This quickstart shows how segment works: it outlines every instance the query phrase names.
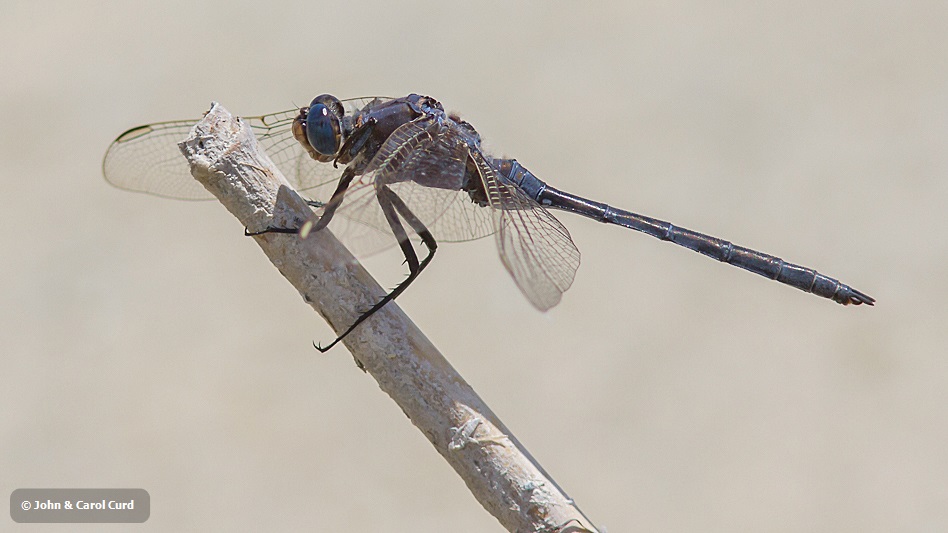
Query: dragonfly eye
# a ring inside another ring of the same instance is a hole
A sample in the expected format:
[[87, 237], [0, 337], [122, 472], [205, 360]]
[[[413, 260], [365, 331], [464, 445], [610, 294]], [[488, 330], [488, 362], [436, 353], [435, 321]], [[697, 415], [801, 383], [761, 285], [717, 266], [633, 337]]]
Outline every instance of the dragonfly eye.
[[306, 123], [306, 138], [310, 145], [320, 154], [326, 156], [332, 156], [336, 154], [342, 143], [342, 136], [339, 113], [341, 105], [337, 106], [338, 100], [328, 95], [324, 95], [314, 99], [307, 114]]

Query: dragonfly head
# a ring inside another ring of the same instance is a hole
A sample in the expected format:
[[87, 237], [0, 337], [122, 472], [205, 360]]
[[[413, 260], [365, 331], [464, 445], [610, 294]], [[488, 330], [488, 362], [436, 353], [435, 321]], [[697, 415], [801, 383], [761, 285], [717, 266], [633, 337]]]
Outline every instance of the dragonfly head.
[[335, 96], [324, 94], [315, 98], [308, 108], [302, 108], [298, 117], [294, 122], [293, 129], [294, 136], [307, 147], [311, 155], [316, 159], [322, 162], [332, 161], [343, 144], [345, 133], [342, 123], [345, 112], [343, 105]]

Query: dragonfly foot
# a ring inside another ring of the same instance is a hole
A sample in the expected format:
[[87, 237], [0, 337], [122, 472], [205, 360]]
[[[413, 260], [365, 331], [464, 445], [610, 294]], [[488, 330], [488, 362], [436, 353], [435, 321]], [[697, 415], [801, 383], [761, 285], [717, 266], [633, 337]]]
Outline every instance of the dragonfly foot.
[[245, 227], [244, 236], [256, 236], [268, 233], [296, 234], [300, 232], [299, 228], [290, 228], [272, 227], [268, 227], [263, 230], [254, 232], [249, 231], [249, 229]]
[[342, 338], [338, 338], [325, 347], [323, 347], [319, 344], [314, 341], [313, 344], [314, 348], [320, 352], [321, 353], [325, 353], [335, 345]]

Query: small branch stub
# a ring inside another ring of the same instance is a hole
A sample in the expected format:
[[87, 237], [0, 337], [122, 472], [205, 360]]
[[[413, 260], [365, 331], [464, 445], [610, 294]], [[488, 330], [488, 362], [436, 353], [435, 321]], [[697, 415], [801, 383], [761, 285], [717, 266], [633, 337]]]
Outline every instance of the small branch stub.
[[[389, 303], [342, 341], [363, 369], [371, 374], [463, 479], [477, 500], [510, 531], [527, 532], [550, 531], [596, 531], [592, 524], [535, 461], [497, 417], [397, 305]], [[192, 174], [251, 232], [269, 227], [297, 227], [312, 214], [306, 202], [296, 193], [266, 155], [258, 150], [256, 140], [248, 127], [215, 102], [203, 120], [193, 127], [191, 136], [179, 145], [191, 166]], [[327, 231], [322, 229], [304, 240], [293, 234], [266, 233], [253, 237], [271, 261], [336, 331], [341, 331], [357, 317], [352, 310], [368, 308], [385, 293], [348, 251]]]

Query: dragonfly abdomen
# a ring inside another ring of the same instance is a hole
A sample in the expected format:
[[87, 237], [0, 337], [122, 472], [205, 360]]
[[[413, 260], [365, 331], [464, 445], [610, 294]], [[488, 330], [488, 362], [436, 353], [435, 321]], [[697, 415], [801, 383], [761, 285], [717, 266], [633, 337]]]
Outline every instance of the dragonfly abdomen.
[[606, 223], [614, 224], [642, 232], [662, 240], [668, 241], [710, 257], [799, 289], [847, 305], [874, 304], [873, 298], [813, 269], [787, 262], [778, 257], [736, 245], [728, 241], [676, 226], [664, 221], [622, 210], [561, 191], [547, 185], [524, 169], [522, 183], [530, 183], [532, 189], [536, 191], [536, 200], [543, 206], [570, 211]]
[[813, 269], [785, 261], [778, 257], [734, 244], [729, 241], [675, 226], [670, 223], [606, 206], [601, 216], [602, 221], [641, 231], [663, 240], [669, 241], [707, 256], [810, 293], [833, 300], [843, 305], [867, 303], [872, 306], [874, 299], [832, 278], [821, 274]]

